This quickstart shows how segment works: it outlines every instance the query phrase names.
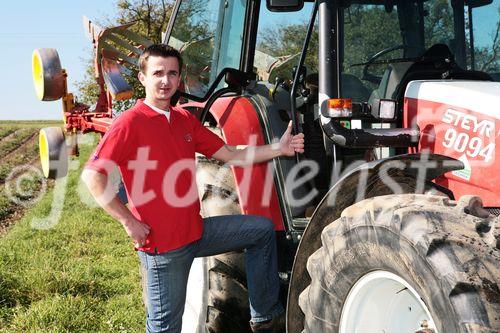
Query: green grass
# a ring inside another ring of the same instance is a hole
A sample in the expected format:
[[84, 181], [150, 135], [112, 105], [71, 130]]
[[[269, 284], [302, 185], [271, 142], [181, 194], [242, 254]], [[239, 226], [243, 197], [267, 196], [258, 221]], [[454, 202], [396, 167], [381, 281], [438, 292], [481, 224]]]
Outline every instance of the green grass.
[[[141, 302], [141, 296], [138, 260], [133, 250], [132, 245], [120, 224], [108, 216], [100, 209], [87, 207], [80, 199], [77, 190], [81, 169], [70, 172], [62, 217], [54, 227], [46, 230], [37, 230], [30, 225], [33, 219], [47, 216], [51, 209], [53, 193], [49, 192], [19, 221], [0, 240], [0, 332], [139, 332], [144, 330], [144, 311]], [[92, 148], [88, 147], [81, 147], [81, 166], [87, 158]]]
[[29, 177], [18, 178], [12, 182], [16, 184], [10, 184], [10, 195], [8, 195], [6, 190], [5, 185], [0, 186], [0, 224], [18, 209], [20, 207], [16, 207], [17, 203], [13, 199], [24, 204], [27, 204], [38, 196], [42, 187], [43, 178], [37, 174], [29, 174]]
[[[4, 191], [4, 190], [3, 186], [1, 190], [0, 203], [0, 221], [1, 221], [7, 218], [13, 213], [14, 213], [15, 209], [13, 202], [7, 197]], [[1, 302], [1, 295], [0, 297], [0, 304]], [[1, 291], [1, 286], [0, 289]]]

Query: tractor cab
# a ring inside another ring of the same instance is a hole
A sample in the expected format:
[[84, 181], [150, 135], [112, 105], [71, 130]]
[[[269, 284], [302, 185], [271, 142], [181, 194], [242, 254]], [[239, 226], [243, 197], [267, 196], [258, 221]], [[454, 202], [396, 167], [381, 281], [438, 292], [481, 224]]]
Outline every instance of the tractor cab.
[[[358, 0], [308, 2], [298, 1], [268, 1], [178, 0], [163, 41], [180, 50], [185, 60], [183, 72], [184, 92], [180, 95], [185, 106], [215, 126], [217, 121], [212, 117], [217, 106], [211, 105], [221, 96], [240, 95], [252, 100], [263, 125], [265, 142], [281, 134], [289, 120], [293, 120], [295, 129], [303, 131], [306, 137], [306, 150], [302, 159], [315, 162], [319, 167], [311, 181], [287, 190], [285, 180], [298, 161], [280, 158], [277, 165], [278, 186], [286, 210], [282, 213], [292, 220], [307, 218], [311, 210], [331, 187], [332, 172], [337, 176], [351, 165], [401, 153], [419, 145], [419, 128], [404, 127], [404, 94], [409, 81], [428, 79], [448, 79], [494, 80], [500, 71], [497, 54], [498, 42], [494, 35], [498, 28], [498, 15], [490, 15], [498, 5], [498, 0], [458, 1], [433, 0], [421, 1], [396, 0], [392, 1]], [[239, 79], [230, 84], [223, 81], [228, 69], [238, 70]], [[292, 198], [303, 197], [312, 192], [317, 194], [301, 203], [290, 204]]]
[[[414, 240], [418, 248], [432, 240], [447, 243], [434, 227], [453, 220], [453, 230], [460, 229], [465, 217], [447, 217], [448, 207], [436, 212], [433, 204], [423, 203], [405, 217], [407, 194], [435, 194], [439, 196], [421, 195], [422, 200], [446, 202], [470, 194], [479, 195], [489, 212], [498, 212], [500, 179], [494, 157], [499, 155], [497, 130], [500, 124], [492, 106], [500, 104], [499, 62], [498, 58], [499, 0], [320, 0], [313, 2], [298, 0], [177, 0], [163, 42], [181, 50], [186, 64], [183, 71], [185, 90], [180, 95], [182, 106], [197, 114], [206, 126], [217, 128], [228, 144], [241, 146], [268, 143], [283, 133], [289, 121], [305, 135], [305, 153], [299, 157], [274, 159], [269, 165], [254, 165], [250, 177], [242, 168], [232, 167], [234, 187], [205, 176], [204, 198], [217, 197], [216, 193], [238, 192], [238, 204], [242, 213], [268, 216], [275, 222], [280, 254], [279, 264], [287, 294], [287, 332], [479, 332], [482, 328], [496, 325], [456, 324], [466, 322], [478, 323], [480, 319], [459, 319], [448, 320], [443, 314], [461, 312], [455, 308], [437, 312], [440, 304], [454, 304], [455, 291], [439, 285], [428, 295], [444, 295], [435, 303], [410, 287], [434, 285], [420, 266], [406, 273], [420, 256], [407, 253], [407, 239]], [[228, 212], [220, 210], [220, 200], [204, 211], [209, 216]], [[223, 319], [224, 309], [208, 325], [233, 322]], [[431, 241], [422, 256], [432, 256], [436, 244]], [[421, 179], [417, 165], [424, 165], [428, 172]], [[438, 251], [441, 259], [450, 256]], [[472, 303], [463, 309], [478, 308]], [[389, 272], [399, 272], [397, 279]], [[225, 304], [218, 299], [211, 304]], [[400, 283], [411, 279], [411, 284]]]

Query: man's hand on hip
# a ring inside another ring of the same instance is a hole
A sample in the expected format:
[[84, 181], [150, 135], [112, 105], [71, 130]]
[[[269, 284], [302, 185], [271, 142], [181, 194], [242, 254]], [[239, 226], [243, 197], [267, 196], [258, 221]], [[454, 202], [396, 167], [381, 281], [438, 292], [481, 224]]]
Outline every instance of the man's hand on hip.
[[[135, 247], [141, 247], [145, 245], [146, 239], [150, 231], [150, 226], [139, 221], [133, 216], [129, 210], [117, 197], [115, 193], [109, 194], [109, 192], [107, 198], [104, 194], [108, 186], [108, 176], [91, 169], [86, 168], [82, 173], [82, 180], [84, 181], [92, 195], [105, 211], [120, 222], [122, 223], [127, 233], [135, 243]], [[105, 197], [104, 201], [101, 199]]]
[[133, 240], [136, 247], [141, 247], [145, 245], [146, 239], [150, 231], [150, 226], [134, 218], [130, 218], [126, 221], [122, 222], [123, 226], [124, 226], [125, 230], [131, 239]]

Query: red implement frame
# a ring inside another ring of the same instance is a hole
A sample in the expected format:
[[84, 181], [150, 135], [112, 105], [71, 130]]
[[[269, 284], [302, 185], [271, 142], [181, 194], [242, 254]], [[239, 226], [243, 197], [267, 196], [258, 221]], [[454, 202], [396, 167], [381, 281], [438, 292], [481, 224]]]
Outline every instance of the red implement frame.
[[145, 47], [152, 43], [143, 37], [127, 29], [134, 23], [103, 29], [84, 17], [83, 23], [89, 37], [92, 41], [94, 53], [94, 71], [96, 80], [99, 86], [100, 93], [95, 107], [92, 111], [90, 106], [72, 101], [65, 104], [64, 113], [65, 128], [68, 133], [82, 132], [80, 133], [97, 132], [102, 134], [107, 131], [113, 120], [113, 100], [126, 99], [132, 97], [132, 90], [121, 75], [129, 70], [123, 65], [137, 66], [137, 60]]

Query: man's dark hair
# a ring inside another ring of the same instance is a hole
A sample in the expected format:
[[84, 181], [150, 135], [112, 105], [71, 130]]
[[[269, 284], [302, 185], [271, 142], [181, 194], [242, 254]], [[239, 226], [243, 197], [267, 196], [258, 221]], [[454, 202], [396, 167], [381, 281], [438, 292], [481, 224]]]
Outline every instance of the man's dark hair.
[[182, 58], [180, 52], [174, 48], [168, 45], [164, 44], [153, 44], [145, 48], [142, 54], [139, 58], [139, 68], [142, 73], [145, 73], [146, 71], [147, 62], [150, 56], [156, 56], [165, 58], [168, 57], [173, 57], [177, 58], [179, 65], [179, 74], [180, 74], [183, 64]]

